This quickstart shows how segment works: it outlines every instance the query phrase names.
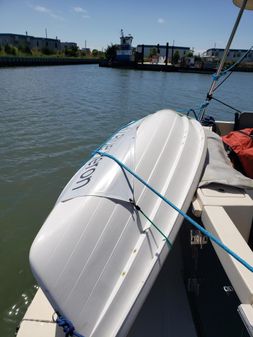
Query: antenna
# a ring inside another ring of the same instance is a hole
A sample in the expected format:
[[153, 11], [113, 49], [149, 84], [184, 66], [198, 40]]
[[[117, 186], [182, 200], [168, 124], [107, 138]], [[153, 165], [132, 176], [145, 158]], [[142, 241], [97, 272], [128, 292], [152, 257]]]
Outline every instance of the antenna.
[[45, 28], [45, 33], [47, 39], [47, 28]]

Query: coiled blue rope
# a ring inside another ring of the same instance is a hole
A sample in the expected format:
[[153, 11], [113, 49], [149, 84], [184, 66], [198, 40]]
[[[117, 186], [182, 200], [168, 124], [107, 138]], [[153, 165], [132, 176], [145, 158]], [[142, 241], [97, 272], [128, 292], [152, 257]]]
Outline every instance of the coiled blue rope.
[[63, 316], [58, 316], [57, 320], [56, 318], [56, 323], [61, 327], [62, 327], [66, 337], [74, 336], [77, 337], [85, 337], [75, 331], [75, 329], [71, 321], [67, 319]]
[[137, 174], [114, 156], [108, 153], [100, 151], [101, 150], [95, 150], [92, 155], [97, 154], [107, 157], [115, 161], [119, 166], [127, 171], [132, 175], [144, 185], [161, 199], [175, 210], [181, 215], [189, 222], [201, 232], [214, 242], [221, 248], [243, 265], [246, 268], [250, 271], [253, 272], [253, 267], [247, 262], [239, 256], [228, 247], [224, 244], [210, 232], [201, 226], [189, 216], [157, 191]]

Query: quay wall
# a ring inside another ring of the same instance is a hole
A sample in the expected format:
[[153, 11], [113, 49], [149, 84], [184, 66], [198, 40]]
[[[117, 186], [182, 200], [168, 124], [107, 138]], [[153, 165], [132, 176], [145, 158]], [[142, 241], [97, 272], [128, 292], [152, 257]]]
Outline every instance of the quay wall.
[[[207, 74], [211, 74], [216, 72], [215, 68], [202, 67], [204, 68], [192, 67], [187, 67], [170, 65], [160, 64], [155, 64], [139, 63], [131, 62], [127, 63], [111, 62], [103, 61], [99, 63], [100, 68], [101, 67], [120, 68], [126, 69], [143, 70], [154, 71], [171, 72], [198, 73]], [[232, 71], [249, 72], [253, 72], [253, 67], [243, 66], [239, 66], [241, 67], [237, 67]]]
[[92, 59], [72, 58], [50, 57], [20, 57], [12, 56], [14, 57], [8, 56], [3, 56], [1, 57], [0, 58], [0, 67], [8, 67], [29, 66], [39, 66], [60, 65], [67, 65], [88, 64], [96, 64], [100, 63], [98, 59]]

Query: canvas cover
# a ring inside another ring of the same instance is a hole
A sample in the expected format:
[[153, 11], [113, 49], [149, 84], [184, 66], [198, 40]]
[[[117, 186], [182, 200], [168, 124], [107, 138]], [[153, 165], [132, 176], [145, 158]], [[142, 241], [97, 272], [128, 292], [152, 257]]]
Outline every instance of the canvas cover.
[[222, 142], [221, 138], [215, 133], [209, 130], [205, 130], [207, 141], [208, 147], [205, 167], [202, 178], [199, 184], [199, 188], [200, 187], [206, 186], [212, 183], [216, 183], [225, 185], [232, 186], [244, 189], [253, 189], [253, 180], [246, 177], [238, 171], [233, 168], [232, 164], [227, 155]]

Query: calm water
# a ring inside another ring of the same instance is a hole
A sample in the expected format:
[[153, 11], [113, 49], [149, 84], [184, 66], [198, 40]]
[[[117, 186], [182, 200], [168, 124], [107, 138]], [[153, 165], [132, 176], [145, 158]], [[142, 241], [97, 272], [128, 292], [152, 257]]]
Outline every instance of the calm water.
[[[28, 259], [29, 248], [35, 235], [41, 226], [63, 187], [92, 150], [120, 126], [131, 120], [136, 119], [163, 108], [184, 109], [193, 108], [201, 104], [210, 85], [210, 75], [184, 74], [134, 71], [100, 68], [94, 64], [93, 65], [0, 69], [1, 96], [0, 113], [0, 242], [0, 330], [2, 336], [9, 337], [14, 335], [15, 328], [25, 311], [35, 291], [35, 282], [29, 270]], [[245, 110], [252, 110], [253, 102], [253, 74], [243, 73], [235, 73], [217, 94], [217, 98], [223, 98], [230, 104]], [[228, 120], [233, 117], [229, 110], [219, 105], [212, 103], [209, 110], [215, 117]]]

